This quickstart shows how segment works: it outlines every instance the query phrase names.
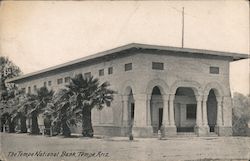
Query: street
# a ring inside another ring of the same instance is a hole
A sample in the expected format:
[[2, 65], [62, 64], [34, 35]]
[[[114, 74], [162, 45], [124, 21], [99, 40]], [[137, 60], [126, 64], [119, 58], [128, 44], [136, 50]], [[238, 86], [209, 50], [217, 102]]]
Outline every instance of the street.
[[93, 138], [84, 138], [77, 136], [70, 138], [64, 138], [60, 136], [50, 137], [40, 135], [36, 136], [25, 134], [15, 134], [1, 133], [1, 155], [0, 159], [6, 161], [19, 161], [23, 160], [27, 161], [32, 160], [44, 161], [55, 160], [61, 161], [74, 160], [78, 161], [85, 160], [110, 160], [114, 161], [119, 160], [152, 160], [156, 161], [161, 160], [250, 160], [250, 137], [174, 137], [164, 138], [163, 140], [159, 140], [156, 138], [136, 138], [132, 141], [130, 141], [125, 137], [105, 137], [97, 136]]

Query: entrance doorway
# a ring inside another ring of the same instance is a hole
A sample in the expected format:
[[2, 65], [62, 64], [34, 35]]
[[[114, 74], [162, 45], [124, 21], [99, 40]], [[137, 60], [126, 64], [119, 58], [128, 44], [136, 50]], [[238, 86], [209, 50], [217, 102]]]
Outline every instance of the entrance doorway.
[[175, 123], [177, 130], [177, 132], [194, 132], [194, 128], [196, 124], [196, 115], [197, 107], [196, 98], [194, 94], [194, 92], [192, 88], [184, 87], [178, 87], [176, 91], [174, 103], [175, 122]]
[[217, 119], [217, 102], [215, 92], [213, 89], [211, 89], [208, 96], [207, 105], [207, 115], [209, 130], [211, 132], [215, 132], [215, 128]]
[[161, 92], [159, 88], [160, 87], [155, 86], [152, 91], [150, 105], [151, 120], [151, 124], [153, 128], [153, 132], [156, 133], [161, 129], [163, 116], [163, 100]]

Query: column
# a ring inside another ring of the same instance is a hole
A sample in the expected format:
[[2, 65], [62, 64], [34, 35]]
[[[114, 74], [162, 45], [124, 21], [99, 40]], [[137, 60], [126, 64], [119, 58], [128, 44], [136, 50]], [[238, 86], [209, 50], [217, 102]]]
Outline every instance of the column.
[[217, 126], [222, 126], [222, 98], [221, 97], [217, 97], [217, 123], [216, 121]]
[[134, 136], [143, 137], [147, 137], [152, 136], [153, 132], [153, 130], [152, 126], [147, 125], [147, 113], [148, 108], [147, 104], [148, 104], [147, 94], [135, 94], [134, 96], [135, 102], [134, 125], [132, 131], [134, 132], [132, 132]]
[[169, 95], [163, 95], [163, 107], [164, 105], [163, 110], [163, 120], [162, 124], [164, 127], [169, 126]]
[[130, 96], [125, 95], [123, 96], [122, 97], [122, 103], [123, 107], [122, 105], [123, 110], [122, 117], [123, 117], [122, 124], [124, 126], [128, 126], [129, 124], [129, 120], [131, 120], [131, 118], [129, 118], [129, 110], [128, 109], [129, 105], [128, 107], [129, 103], [128, 105], [129, 97]]
[[135, 101], [134, 118], [134, 126], [140, 127], [144, 127], [147, 126], [147, 120], [146, 122], [147, 112], [147, 95], [145, 94], [137, 94], [135, 95], [134, 96]]
[[151, 126], [151, 109], [150, 111], [151, 106], [150, 108], [151, 95], [147, 95], [147, 101], [146, 99], [147, 105], [147, 116], [146, 121], [147, 119], [147, 125], [150, 126]]
[[170, 126], [176, 127], [175, 126], [174, 113], [174, 101], [175, 95], [173, 94], [171, 94], [169, 98], [169, 118]]
[[202, 127], [202, 113], [201, 109], [202, 105], [201, 106], [202, 102], [202, 97], [200, 96], [196, 96], [197, 105], [196, 116], [196, 126], [200, 127], [201, 125]]
[[203, 124], [204, 126], [208, 126], [207, 111], [207, 97], [209, 96], [205, 95], [204, 94], [202, 103], [203, 113]]

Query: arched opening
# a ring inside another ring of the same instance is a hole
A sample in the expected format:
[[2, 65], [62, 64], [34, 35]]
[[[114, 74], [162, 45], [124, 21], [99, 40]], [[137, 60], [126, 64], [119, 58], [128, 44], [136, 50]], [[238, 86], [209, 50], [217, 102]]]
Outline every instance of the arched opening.
[[212, 88], [209, 92], [208, 98], [207, 101], [207, 115], [209, 130], [211, 132], [215, 132], [215, 128], [217, 119], [217, 101], [216, 97], [215, 92]]
[[156, 133], [159, 131], [162, 125], [163, 113], [163, 100], [161, 92], [159, 88], [160, 87], [155, 86], [152, 91], [151, 96], [150, 106], [151, 120], [151, 124], [153, 128], [153, 132]]
[[177, 132], [194, 132], [194, 128], [196, 124], [196, 118], [197, 104], [195, 95], [193, 89], [188, 87], [180, 87], [178, 88], [177, 89], [175, 95], [174, 103], [175, 123], [177, 130]]

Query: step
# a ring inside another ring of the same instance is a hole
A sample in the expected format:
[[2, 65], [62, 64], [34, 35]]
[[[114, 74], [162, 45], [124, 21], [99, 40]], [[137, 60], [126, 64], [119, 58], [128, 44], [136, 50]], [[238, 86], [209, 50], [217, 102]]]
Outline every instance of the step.
[[215, 137], [219, 135], [214, 132], [211, 132], [207, 135], [213, 137]]
[[179, 132], [178, 131], [177, 136], [198, 136], [193, 132]]

